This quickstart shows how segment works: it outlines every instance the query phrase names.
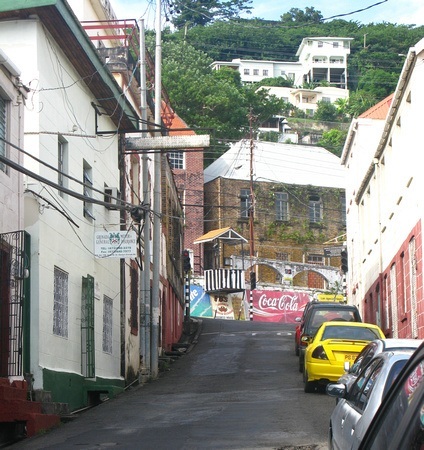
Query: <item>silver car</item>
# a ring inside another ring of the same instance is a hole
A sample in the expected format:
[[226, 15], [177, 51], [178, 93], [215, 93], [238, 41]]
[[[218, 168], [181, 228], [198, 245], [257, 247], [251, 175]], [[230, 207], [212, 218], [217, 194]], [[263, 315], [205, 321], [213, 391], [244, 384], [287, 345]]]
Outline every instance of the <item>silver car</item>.
[[368, 365], [368, 364], [374, 356], [384, 351], [407, 350], [416, 350], [422, 342], [422, 340], [415, 339], [393, 338], [388, 338], [384, 339], [377, 339], [369, 343], [358, 355], [350, 368], [346, 368], [346, 373], [337, 381], [346, 385], [348, 390], [364, 367]]
[[405, 350], [403, 351], [392, 351], [382, 352], [375, 356], [369, 364], [358, 376], [349, 389], [343, 383], [330, 383], [327, 387], [327, 394], [338, 398], [339, 400], [334, 409], [330, 419], [329, 432], [329, 449], [338, 450], [357, 449], [369, 425], [381, 402], [399, 373], [415, 350]]

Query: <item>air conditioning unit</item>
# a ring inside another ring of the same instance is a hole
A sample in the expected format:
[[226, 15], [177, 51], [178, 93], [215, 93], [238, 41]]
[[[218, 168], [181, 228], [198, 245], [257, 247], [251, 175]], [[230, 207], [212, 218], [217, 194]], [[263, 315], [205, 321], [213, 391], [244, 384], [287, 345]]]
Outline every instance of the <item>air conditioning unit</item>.
[[120, 193], [117, 187], [106, 187], [105, 190], [104, 201], [109, 205], [105, 207], [110, 210], [114, 210], [118, 209], [118, 205], [120, 204]]

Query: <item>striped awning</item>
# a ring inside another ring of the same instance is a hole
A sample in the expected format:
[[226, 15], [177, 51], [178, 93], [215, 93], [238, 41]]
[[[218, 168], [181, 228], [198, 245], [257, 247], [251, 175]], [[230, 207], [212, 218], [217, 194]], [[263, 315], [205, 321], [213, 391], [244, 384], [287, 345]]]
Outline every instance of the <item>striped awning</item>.
[[239, 234], [230, 227], [223, 228], [210, 231], [202, 236], [194, 240], [193, 244], [199, 244], [213, 241], [218, 239], [224, 241], [225, 244], [235, 245], [249, 242], [244, 237]]

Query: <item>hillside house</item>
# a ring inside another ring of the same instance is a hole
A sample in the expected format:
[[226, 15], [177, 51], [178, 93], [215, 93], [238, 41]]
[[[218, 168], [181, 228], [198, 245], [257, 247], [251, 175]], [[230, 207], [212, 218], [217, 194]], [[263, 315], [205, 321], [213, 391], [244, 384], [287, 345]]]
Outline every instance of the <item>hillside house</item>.
[[324, 82], [334, 87], [347, 89], [348, 72], [347, 67], [347, 59], [350, 52], [350, 43], [354, 38], [330, 37], [304, 37], [296, 53], [299, 61], [291, 61], [287, 62], [281, 61], [251, 60], [235, 59], [231, 61], [214, 61], [211, 66], [214, 71], [226, 67], [239, 71], [242, 83], [257, 83], [266, 78], [282, 77], [292, 81], [294, 87], [301, 87], [306, 83], [313, 83], [317, 84]]

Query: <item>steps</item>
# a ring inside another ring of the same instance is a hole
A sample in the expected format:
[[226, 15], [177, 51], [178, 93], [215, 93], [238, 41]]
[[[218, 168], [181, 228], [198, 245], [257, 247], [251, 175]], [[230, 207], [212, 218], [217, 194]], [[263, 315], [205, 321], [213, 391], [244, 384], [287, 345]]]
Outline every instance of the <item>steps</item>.
[[17, 380], [10, 382], [8, 378], [0, 378], [0, 424], [5, 425], [10, 424], [13, 428], [17, 423], [25, 425], [26, 429], [26, 436], [30, 437], [56, 426], [60, 423], [60, 415], [54, 409], [50, 409], [44, 405], [39, 401], [29, 401], [27, 397], [28, 393], [27, 382]]

